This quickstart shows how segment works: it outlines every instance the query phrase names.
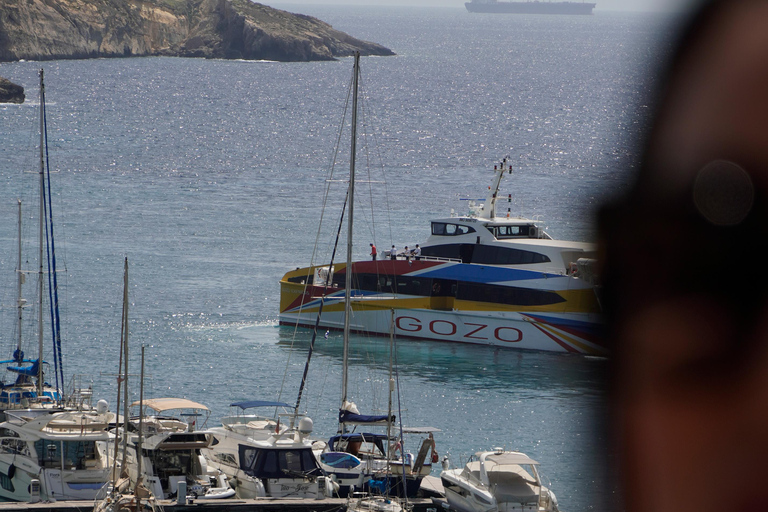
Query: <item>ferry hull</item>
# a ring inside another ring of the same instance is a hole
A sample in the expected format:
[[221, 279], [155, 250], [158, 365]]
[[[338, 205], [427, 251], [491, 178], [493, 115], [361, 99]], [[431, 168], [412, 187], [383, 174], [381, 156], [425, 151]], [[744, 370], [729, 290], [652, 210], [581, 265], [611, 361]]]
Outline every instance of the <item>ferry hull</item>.
[[[599, 355], [606, 355], [601, 335], [602, 317], [595, 288], [585, 280], [566, 275], [538, 271], [439, 261], [366, 261], [352, 263], [353, 284], [350, 323], [351, 331], [389, 336], [394, 311], [395, 334], [404, 337], [512, 348]], [[288, 272], [281, 280], [280, 321], [282, 325], [313, 327], [319, 314], [322, 329], [343, 329], [346, 265], [338, 265], [329, 271], [328, 267], [311, 267]]]
[[591, 15], [596, 4], [583, 2], [559, 2], [537, 1], [527, 1], [525, 2], [466, 2], [465, 5], [468, 11], [477, 13], [512, 14], [550, 14], [573, 15]]
[[[421, 309], [395, 309], [395, 332], [398, 337], [403, 337], [501, 347], [605, 356], [607, 351], [597, 342], [599, 325], [594, 315], [540, 314], [481, 312], [438, 311]], [[352, 331], [385, 336], [389, 335], [392, 316], [391, 309], [357, 309], [353, 307], [351, 325]], [[280, 324], [312, 328], [316, 320], [316, 313], [295, 314], [285, 313], [280, 315]], [[343, 329], [343, 312], [323, 312], [319, 326], [325, 329]]]

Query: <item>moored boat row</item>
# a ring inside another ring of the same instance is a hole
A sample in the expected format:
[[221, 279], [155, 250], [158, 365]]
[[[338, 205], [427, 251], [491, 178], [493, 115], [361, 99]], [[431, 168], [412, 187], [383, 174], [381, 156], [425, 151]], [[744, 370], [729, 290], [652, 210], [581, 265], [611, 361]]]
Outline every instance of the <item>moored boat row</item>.
[[[261, 406], [287, 409], [283, 414], [226, 417], [221, 427], [207, 428], [207, 406], [182, 398], [142, 398], [120, 413], [110, 413], [104, 400], [93, 407], [66, 405], [58, 378], [54, 386], [45, 385], [42, 354], [37, 360], [25, 359], [19, 348], [9, 370], [19, 375], [13, 387], [3, 387], [8, 395], [5, 423], [0, 424], [0, 496], [9, 500], [98, 500], [96, 510], [119, 509], [124, 499], [168, 500], [283, 497], [318, 500], [333, 496], [349, 496], [348, 508], [359, 510], [399, 510], [400, 501], [417, 496], [423, 479], [439, 460], [434, 438], [437, 429], [403, 427], [392, 411], [394, 380], [390, 375], [390, 403], [386, 414], [363, 415], [347, 395], [345, 369], [337, 434], [320, 439], [313, 436], [313, 421], [299, 414], [301, 391], [295, 407], [281, 402], [257, 403]], [[603, 354], [596, 335], [600, 323], [596, 280], [592, 276], [594, 249], [587, 244], [554, 241], [534, 220], [496, 216], [500, 180], [510, 168], [505, 160], [497, 169], [488, 199], [465, 216], [437, 219], [431, 222], [431, 235], [413, 258], [352, 262], [350, 234], [346, 263], [311, 267], [290, 272], [281, 281], [281, 323], [344, 329], [345, 358], [351, 331], [525, 348]], [[469, 465], [459, 474], [444, 470], [447, 504], [458, 510], [508, 510], [529, 510], [557, 511], [557, 501], [541, 482], [533, 459], [503, 451], [481, 454], [478, 468]], [[127, 299], [125, 295], [121, 376], [123, 398], [128, 397]], [[416, 453], [404, 452], [405, 434], [425, 436]], [[461, 501], [460, 497], [483, 494], [491, 507]], [[232, 404], [244, 410], [258, 404], [240, 402]], [[349, 194], [354, 194], [354, 176], [349, 179]], [[359, 55], [355, 62], [355, 78], [359, 70]], [[27, 394], [11, 395], [24, 388]]]

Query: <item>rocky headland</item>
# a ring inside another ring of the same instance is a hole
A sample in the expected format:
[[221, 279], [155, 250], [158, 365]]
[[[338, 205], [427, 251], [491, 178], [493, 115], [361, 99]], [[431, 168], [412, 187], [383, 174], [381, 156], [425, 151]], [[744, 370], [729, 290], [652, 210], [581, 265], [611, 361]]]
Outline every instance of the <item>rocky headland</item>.
[[3, 0], [0, 4], [0, 61], [102, 58], [109, 57], [166, 56], [285, 61], [307, 61], [328, 60], [351, 55], [357, 50], [363, 55], [393, 55], [392, 51], [378, 44], [356, 39], [311, 16], [290, 13], [246, 0]]
[[13, 83], [2, 77], [0, 77], [0, 103], [23, 103], [25, 100], [25, 95], [23, 87]]

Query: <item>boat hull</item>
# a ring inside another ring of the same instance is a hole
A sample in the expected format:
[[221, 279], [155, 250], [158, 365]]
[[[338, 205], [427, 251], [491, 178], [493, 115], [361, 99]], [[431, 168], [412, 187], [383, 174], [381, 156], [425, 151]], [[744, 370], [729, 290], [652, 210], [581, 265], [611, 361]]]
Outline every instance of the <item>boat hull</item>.
[[541, 1], [519, 2], [473, 2], [465, 2], [467, 10], [473, 13], [516, 14], [549, 14], [572, 15], [591, 15], [596, 4], [584, 2], [553, 2]]
[[[569, 326], [587, 323], [590, 330], [597, 329], [597, 323], [575, 319], [578, 315], [541, 316], [518, 313], [495, 314], [491, 312], [472, 314], [464, 312], [448, 312], [417, 309], [395, 310], [395, 333], [399, 337], [522, 349], [606, 356], [606, 350], [594, 340], [575, 333]], [[353, 308], [354, 316], [352, 331], [385, 336], [390, 334], [391, 310], [357, 310]], [[316, 313], [280, 314], [280, 324], [312, 328], [316, 320]], [[319, 325], [323, 329], [340, 330], [343, 325], [343, 315], [335, 312], [324, 312]]]
[[[395, 335], [404, 337], [500, 347], [598, 355], [607, 355], [600, 336], [602, 318], [594, 287], [579, 279], [564, 275], [488, 266], [423, 261], [409, 262], [379, 262], [354, 262], [353, 277], [361, 287], [352, 291], [350, 324], [353, 332], [389, 336], [394, 311]], [[319, 326], [324, 329], [342, 329], [344, 324], [344, 290], [340, 284], [346, 272], [346, 265], [334, 269], [333, 281], [337, 286], [315, 286], [322, 267], [295, 270], [286, 274], [281, 281], [281, 325], [313, 327], [322, 306]], [[401, 294], [392, 293], [395, 288], [407, 291]]]

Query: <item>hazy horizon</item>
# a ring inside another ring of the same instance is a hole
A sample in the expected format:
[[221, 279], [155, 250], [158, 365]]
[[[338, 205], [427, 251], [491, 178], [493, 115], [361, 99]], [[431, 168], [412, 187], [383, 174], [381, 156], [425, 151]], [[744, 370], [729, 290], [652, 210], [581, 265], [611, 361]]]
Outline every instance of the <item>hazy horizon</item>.
[[[699, 0], [590, 0], [596, 3], [595, 11], [627, 11], [634, 12], [684, 11], [699, 3]], [[371, 0], [365, 5], [394, 6], [463, 8], [465, 0]], [[275, 1], [261, 0], [264, 4], [277, 7], [295, 5], [361, 5], [360, 0], [279, 0]]]

